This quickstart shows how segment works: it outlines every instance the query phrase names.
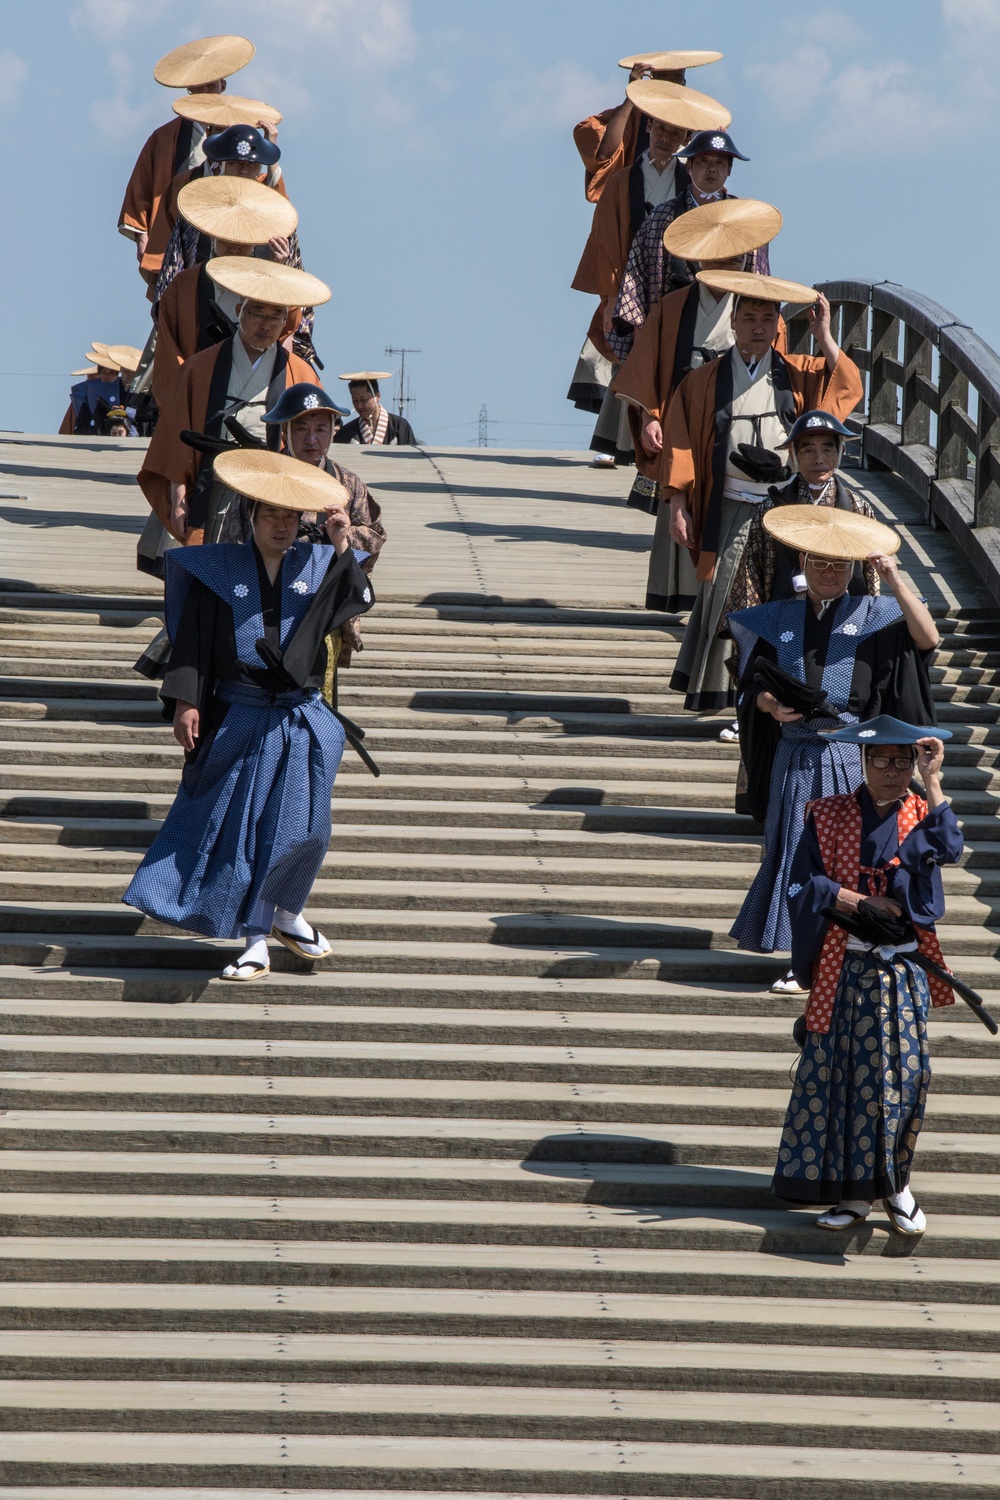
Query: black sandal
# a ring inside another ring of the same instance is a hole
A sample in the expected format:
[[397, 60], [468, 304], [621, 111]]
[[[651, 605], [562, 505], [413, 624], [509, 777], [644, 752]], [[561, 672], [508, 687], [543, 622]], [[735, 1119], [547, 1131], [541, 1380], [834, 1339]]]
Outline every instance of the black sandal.
[[[860, 1213], [855, 1210], [844, 1207], [826, 1210], [816, 1221], [817, 1227], [832, 1232], [836, 1232], [851, 1228], [858, 1222], [865, 1222], [869, 1217], [871, 1210], [865, 1213]], [[825, 1215], [849, 1215], [850, 1222], [843, 1225], [824, 1224], [822, 1220]]]
[[303, 938], [283, 931], [274, 925], [271, 931], [271, 935], [297, 956], [308, 962], [316, 962], [331, 955], [332, 949], [328, 946], [325, 951], [318, 953], [310, 953], [304, 950], [301, 945], [304, 941], [318, 947], [321, 940], [326, 941], [315, 927], [310, 928], [310, 938]]
[[897, 1206], [893, 1205], [888, 1198], [883, 1198], [883, 1207], [890, 1220], [892, 1228], [897, 1232], [909, 1237], [915, 1237], [923, 1234], [926, 1230], [926, 1226], [922, 1228], [914, 1226], [913, 1215], [922, 1212], [919, 1203], [914, 1200], [912, 1213], [908, 1214]]
[[[270, 973], [270, 963], [263, 963], [253, 960], [237, 961], [225, 967], [230, 968], [238, 972], [230, 973], [223, 971], [219, 977], [228, 982], [248, 982], [266, 975]], [[239, 973], [240, 969], [248, 969], [253, 972], [244, 975]]]

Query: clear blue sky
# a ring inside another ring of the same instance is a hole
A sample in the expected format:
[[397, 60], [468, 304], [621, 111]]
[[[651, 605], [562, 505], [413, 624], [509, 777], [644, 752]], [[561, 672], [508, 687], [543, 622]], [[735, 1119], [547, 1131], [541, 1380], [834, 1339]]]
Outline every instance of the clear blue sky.
[[415, 346], [413, 419], [420, 436], [441, 444], [476, 442], [479, 406], [488, 404], [493, 439], [504, 446], [585, 447], [591, 427], [564, 399], [593, 302], [568, 288], [591, 218], [570, 131], [579, 117], [620, 100], [624, 79], [615, 60], [633, 51], [679, 46], [719, 49], [726, 59], [689, 79], [730, 106], [734, 139], [752, 159], [733, 173], [733, 191], [774, 202], [786, 218], [771, 258], [775, 272], [806, 281], [854, 275], [897, 280], [939, 300], [996, 345], [1000, 340], [995, 279], [997, 208], [992, 173], [1000, 75], [1000, 0], [886, 0], [817, 5], [800, 0], [704, 4], [593, 0], [281, 0], [40, 0], [5, 8], [0, 51], [0, 118], [6, 150], [8, 209], [3, 248], [4, 326], [0, 427], [53, 431], [65, 407], [70, 378], [91, 339], [143, 344], [149, 315], [129, 244], [115, 232], [120, 199], [135, 156], [150, 130], [168, 118], [174, 93], [155, 84], [150, 70], [161, 53], [193, 36], [236, 30], [257, 43], [257, 57], [229, 86], [272, 102], [285, 114], [279, 141], [307, 267], [331, 283], [335, 297], [317, 316], [317, 344], [329, 372], [385, 363], [386, 344]]

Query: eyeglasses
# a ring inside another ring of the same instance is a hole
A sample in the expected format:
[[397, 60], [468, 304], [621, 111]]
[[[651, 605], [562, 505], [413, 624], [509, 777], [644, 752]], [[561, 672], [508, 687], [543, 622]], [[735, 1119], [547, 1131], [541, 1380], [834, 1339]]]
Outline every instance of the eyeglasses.
[[900, 770], [910, 770], [915, 763], [913, 757], [893, 757], [885, 755], [875, 755], [869, 753], [866, 758], [869, 767], [882, 771], [887, 770], [891, 767]]
[[852, 561], [835, 560], [818, 557], [807, 553], [805, 561], [815, 567], [818, 572], [831, 571], [837, 573], [844, 573], [850, 570], [854, 565]]

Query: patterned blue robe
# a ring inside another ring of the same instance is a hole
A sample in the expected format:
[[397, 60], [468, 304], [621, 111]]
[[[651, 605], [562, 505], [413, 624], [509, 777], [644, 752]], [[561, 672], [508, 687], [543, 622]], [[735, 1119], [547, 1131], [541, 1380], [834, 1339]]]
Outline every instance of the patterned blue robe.
[[[794, 1081], [772, 1185], [776, 1195], [794, 1203], [833, 1204], [852, 1199], [866, 1202], [898, 1192], [907, 1185], [931, 1075], [926, 1026], [929, 997], [925, 972], [904, 954], [887, 957], [847, 949], [828, 1033], [808, 1032]], [[930, 928], [944, 916], [945, 905], [940, 866], [960, 859], [964, 841], [950, 804], [933, 809], [899, 845], [895, 807], [882, 817], [863, 786], [858, 793], [862, 814], [861, 866], [887, 872], [887, 893], [914, 924]], [[826, 875], [811, 815], [794, 861], [790, 900], [793, 918], [793, 968], [800, 983], [808, 985], [827, 930], [823, 909], [833, 905], [840, 886]], [[857, 888], [867, 895], [870, 878], [862, 871]], [[898, 853], [899, 866], [889, 865]]]
[[[168, 633], [175, 640], [192, 579], [198, 579], [232, 611], [239, 675], [215, 683], [215, 697], [227, 708], [185, 767], [177, 796], [162, 828], [121, 899], [158, 920], [211, 937], [234, 938], [271, 929], [276, 905], [297, 913], [304, 906], [328, 848], [331, 832], [331, 792], [345, 743], [343, 727], [313, 688], [270, 692], [249, 678], [263, 666], [255, 646], [265, 633], [254, 548], [236, 543], [173, 550], [167, 554], [166, 611]], [[288, 647], [333, 559], [334, 548], [298, 540], [284, 557], [280, 579], [280, 647]]]

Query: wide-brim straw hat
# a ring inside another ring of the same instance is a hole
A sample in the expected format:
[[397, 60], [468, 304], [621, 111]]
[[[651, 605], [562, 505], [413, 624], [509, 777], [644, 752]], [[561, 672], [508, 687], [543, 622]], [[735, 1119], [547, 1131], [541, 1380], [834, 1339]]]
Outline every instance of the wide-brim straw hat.
[[338, 375], [339, 379], [347, 382], [360, 383], [375, 380], [391, 379], [394, 372], [380, 371], [355, 371]]
[[137, 370], [142, 358], [142, 350], [133, 346], [116, 345], [108, 347], [108, 352], [122, 369], [130, 373]]
[[634, 66], [641, 65], [659, 72], [674, 72], [709, 64], [721, 60], [723, 55], [720, 51], [676, 50], [672, 51], [652, 52], [632, 55], [619, 60], [618, 67], [629, 70]]
[[724, 128], [731, 123], [732, 113], [712, 97], [679, 84], [653, 79], [641, 79], [628, 83], [626, 90], [627, 97], [643, 114], [686, 130], [696, 130]]
[[721, 260], [750, 252], [772, 241], [782, 227], [782, 216], [778, 209], [760, 200], [729, 198], [697, 207], [682, 214], [669, 225], [663, 234], [663, 245], [668, 252], [688, 261]]
[[314, 306], [327, 302], [332, 295], [331, 289], [318, 278], [303, 270], [273, 261], [241, 256], [214, 257], [206, 263], [206, 272], [214, 282], [242, 298], [273, 305], [293, 307]]
[[111, 347], [103, 343], [93, 342], [85, 357], [101, 367], [121, 370], [121, 361], [115, 357]]
[[706, 270], [697, 272], [697, 280], [715, 290], [731, 293], [739, 297], [806, 306], [816, 302], [818, 294], [816, 289], [797, 282], [750, 272], [719, 270]]
[[349, 498], [346, 487], [321, 467], [307, 464], [295, 458], [266, 450], [236, 448], [219, 454], [214, 459], [214, 474], [226, 485], [243, 496], [282, 508], [299, 512], [321, 512], [330, 505], [345, 505]]
[[172, 103], [172, 111], [182, 118], [221, 130], [234, 125], [248, 125], [256, 127], [261, 120], [277, 126], [283, 118], [278, 110], [261, 100], [226, 94], [197, 94], [181, 96]]
[[837, 560], [861, 560], [876, 552], [893, 556], [899, 549], [902, 539], [893, 529], [875, 519], [830, 507], [805, 504], [792, 504], [774, 507], [764, 512], [762, 519], [764, 527], [777, 541], [800, 552]]
[[255, 180], [223, 175], [193, 179], [180, 190], [177, 201], [181, 214], [199, 231], [214, 238], [237, 244], [264, 245], [274, 236], [288, 236], [295, 230], [298, 220], [297, 212], [282, 194]]
[[230, 76], [245, 66], [254, 57], [255, 45], [243, 36], [225, 34], [192, 40], [165, 54], [154, 67], [153, 74], [156, 81], [167, 87], [198, 87]]

